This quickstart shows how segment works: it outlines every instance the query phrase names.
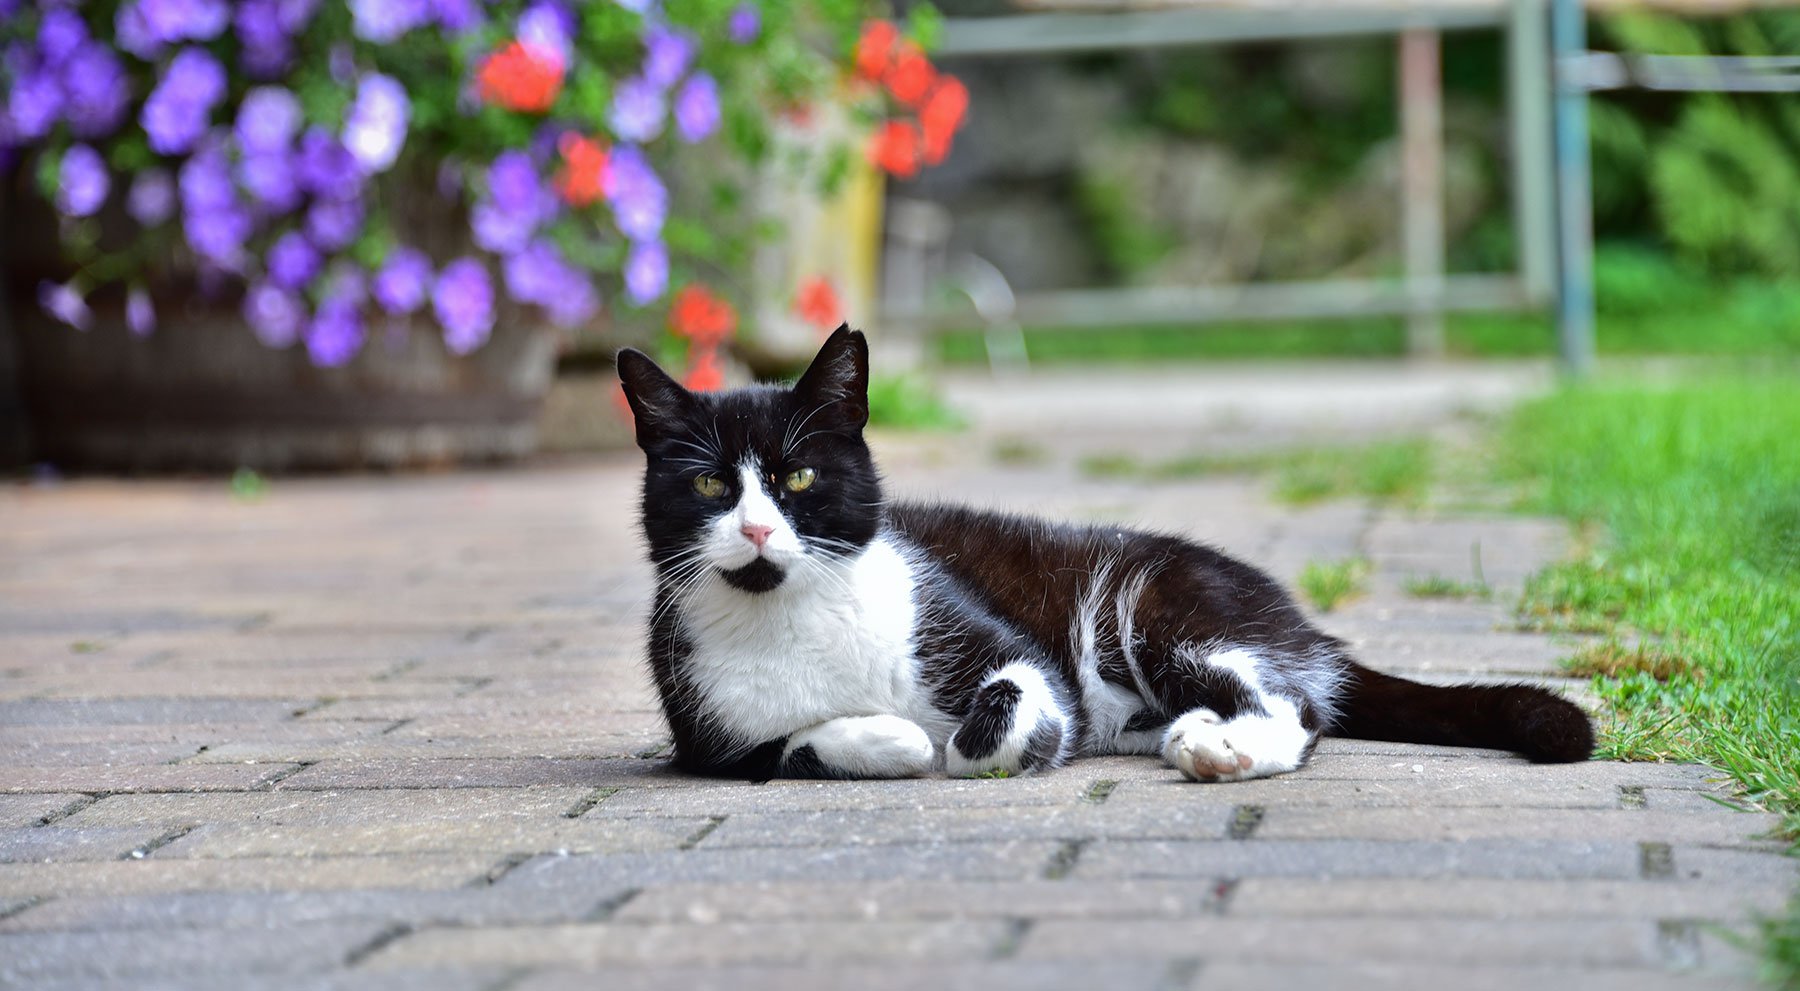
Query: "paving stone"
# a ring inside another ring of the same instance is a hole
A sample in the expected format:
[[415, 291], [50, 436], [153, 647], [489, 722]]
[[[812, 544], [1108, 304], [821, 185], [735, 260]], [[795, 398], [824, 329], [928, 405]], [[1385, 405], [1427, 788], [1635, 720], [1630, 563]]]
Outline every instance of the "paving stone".
[[362, 962], [369, 969], [457, 962], [478, 966], [546, 966], [589, 969], [617, 966], [806, 962], [812, 964], [875, 959], [902, 961], [976, 959], [987, 956], [1015, 931], [1009, 922], [960, 920], [953, 922], [790, 922], [781, 924], [721, 923], [710, 925], [627, 925], [606, 923], [515, 928], [478, 928], [421, 931], [398, 939]]
[[1765, 848], [1778, 853], [1787, 844], [1753, 839], [1779, 827], [1779, 816], [1746, 813], [1701, 817], [1644, 810], [1534, 809], [1515, 808], [1502, 815], [1476, 808], [1312, 808], [1271, 808], [1255, 831], [1259, 840], [1339, 838], [1354, 839], [1489, 840], [1507, 838], [1529, 839], [1688, 843]]
[[31, 700], [0, 703], [0, 726], [109, 726], [116, 725], [264, 721], [274, 723], [289, 718], [297, 706], [305, 705], [306, 697], [281, 700], [234, 700], [175, 698], [52, 700]]
[[1009, 779], [920, 779], [832, 782], [778, 780], [760, 784], [717, 782], [694, 788], [692, 779], [675, 778], [669, 787], [651, 789], [628, 786], [604, 799], [588, 816], [689, 815], [725, 815], [843, 810], [877, 810], [978, 809], [998, 806], [1065, 805], [1082, 801], [1099, 781], [1117, 781], [1128, 769], [1160, 775], [1159, 762], [1144, 760], [1126, 764], [1122, 761], [1083, 761], [1049, 774]]
[[1287, 964], [1344, 961], [1381, 961], [1408, 964], [1502, 965], [1527, 960], [1542, 964], [1605, 967], [1654, 967], [1660, 965], [1654, 925], [1648, 922], [1580, 919], [1537, 920], [1339, 919], [1317, 918], [1299, 920], [1196, 917], [1182, 920], [1084, 921], [1050, 920], [1037, 923], [1026, 933], [1018, 951], [1020, 959], [1077, 959], [1098, 957], [1199, 958], [1205, 961], [1260, 961]]
[[108, 796], [64, 820], [70, 826], [101, 825], [228, 823], [258, 821], [286, 825], [340, 825], [381, 823], [433, 823], [448, 820], [464, 821], [555, 818], [593, 792], [592, 788], [496, 788], [319, 791], [276, 791], [235, 794], [157, 794]]
[[1436, 966], [1380, 961], [1349, 961], [1325, 965], [1259, 964], [1210, 962], [1199, 970], [1190, 987], [1194, 991], [1290, 991], [1299, 987], [1315, 991], [1445, 991], [1516, 991], [1528, 988], [1557, 989], [1568, 988], [1589, 991], [1740, 991], [1747, 986], [1742, 980], [1712, 975], [1661, 972], [1653, 969], [1623, 968], [1516, 966]]
[[129, 827], [67, 828], [59, 826], [0, 829], [0, 863], [20, 862], [117, 860], [167, 834], [161, 827]]
[[85, 796], [73, 793], [51, 793], [47, 794], [0, 794], [0, 828], [24, 827], [35, 825], [46, 817], [55, 815], [77, 803], [85, 801]]
[[[735, 966], [699, 968], [667, 967], [628, 969], [608, 965], [604, 976], [606, 991], [666, 991], [672, 987], [690, 991], [880, 991], [993, 991], [998, 988], [1028, 988], [1034, 991], [1158, 991], [1165, 987], [1166, 966], [1131, 961], [1031, 963], [1014, 961], [948, 964], [921, 960], [899, 968], [892, 964], [878, 965]], [[593, 991], [596, 979], [594, 973], [578, 971], [535, 972], [509, 988], [513, 991]]]
[[482, 854], [455, 853], [321, 858], [246, 858], [215, 860], [146, 859], [134, 861], [0, 864], [0, 896], [122, 895], [155, 892], [210, 891], [269, 891], [391, 887], [402, 885], [428, 890], [456, 887], [478, 880], [496, 868], [499, 857]]
[[284, 825], [257, 823], [208, 823], [157, 851], [159, 857], [227, 858], [273, 856], [326, 856], [383, 853], [471, 852], [524, 853], [620, 853], [677, 849], [712, 824], [705, 818], [649, 818], [626, 820], [578, 819], [555, 816], [549, 818], [386, 822]]
[[236, 930], [190, 930], [173, 933], [130, 931], [90, 933], [0, 933], [0, 982], [31, 984], [47, 978], [74, 977], [122, 981], [142, 975], [175, 975], [317, 970], [340, 963], [354, 950], [373, 941], [383, 931], [379, 925], [365, 924], [300, 925], [284, 928], [276, 938], [246, 939]]
[[1235, 812], [1231, 804], [1197, 801], [1188, 806], [1165, 806], [1154, 809], [1089, 805], [907, 810], [846, 811], [733, 815], [705, 838], [704, 847], [816, 846], [937, 842], [975, 842], [1001, 836], [1013, 839], [1084, 839], [1098, 837], [1156, 838], [1223, 838]]
[[39, 767], [0, 765], [0, 792], [162, 792], [241, 791], [254, 788], [293, 770], [297, 764], [220, 764], [198, 765], [120, 765]]
[[[256, 973], [188, 974], [176, 978], [134, 974], [130, 982], [131, 991], [494, 991], [518, 976], [513, 973], [477, 969], [411, 968], [376, 972], [343, 970], [302, 974]], [[110, 991], [120, 984], [104, 980], [55, 978], [31, 982], [32, 991]]]
[[91, 744], [162, 743], [209, 747], [240, 739], [269, 743], [307, 742], [348, 740], [375, 736], [394, 725], [393, 721], [318, 720], [259, 724], [238, 722], [183, 724], [158, 723], [102, 726], [39, 726], [17, 727], [0, 725], [0, 746], [51, 744]]
[[1723, 919], [1740, 918], [1749, 913], [1776, 911], [1783, 906], [1792, 886], [1774, 878], [1759, 885], [1637, 880], [1494, 880], [1463, 877], [1450, 885], [1437, 880], [1336, 878], [1329, 880], [1294, 878], [1247, 878], [1231, 887], [1226, 911], [1233, 916], [1273, 915], [1291, 917], [1365, 916], [1443, 918], [1550, 918], [1583, 917], [1630, 919], [1690, 918]]
[[1427, 841], [1329, 840], [1266, 841], [1098, 841], [1083, 849], [1072, 876], [1091, 879], [1129, 878], [1296, 877], [1495, 878], [1630, 878], [1639, 876], [1640, 850], [1636, 843], [1532, 840]]
[[1225, 888], [1192, 881], [1084, 881], [1066, 878], [1057, 880], [997, 881], [769, 882], [754, 884], [671, 884], [648, 888], [629, 900], [610, 917], [615, 921], [711, 923], [725, 921], [934, 919], [938, 918], [1127, 918], [1182, 917], [1218, 911]]
[[520, 925], [579, 921], [620, 899], [627, 891], [531, 890], [482, 885], [444, 890], [389, 889], [244, 892], [200, 892], [119, 896], [92, 895], [54, 898], [11, 917], [0, 918], [0, 931], [89, 931], [229, 928], [276, 931], [290, 925], [325, 923], [375, 922], [419, 928], [432, 925], [461, 926]]
[[[288, 742], [250, 740], [226, 743], [192, 755], [184, 763], [296, 762], [313, 764], [332, 761], [369, 762], [378, 761], [546, 758], [551, 759], [583, 759], [632, 757], [667, 744], [668, 734], [659, 721], [651, 728], [613, 732], [589, 732], [559, 736], [406, 736], [399, 733], [348, 739], [338, 738]], [[495, 726], [495, 734], [510, 732], [511, 728]]]
[[425, 789], [490, 787], [577, 786], [591, 788], [629, 784], [648, 776], [664, 776], [667, 772], [663, 762], [632, 759], [599, 760], [518, 758], [514, 759], [382, 759], [351, 761], [328, 761], [305, 769], [281, 781], [282, 791], [374, 788], [387, 789], [406, 788]]
[[797, 880], [1017, 880], [1041, 875], [1064, 844], [1051, 841], [996, 842], [801, 849], [775, 856], [762, 849], [697, 849], [673, 853], [543, 856], [524, 863], [497, 883], [504, 885], [577, 885], [592, 888], [694, 882], [712, 883]]

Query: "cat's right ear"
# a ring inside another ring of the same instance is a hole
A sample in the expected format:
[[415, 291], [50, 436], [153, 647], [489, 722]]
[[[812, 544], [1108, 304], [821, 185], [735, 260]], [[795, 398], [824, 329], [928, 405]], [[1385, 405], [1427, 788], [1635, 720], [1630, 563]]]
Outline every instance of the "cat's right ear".
[[692, 394], [668, 375], [649, 357], [636, 349], [624, 348], [617, 353], [615, 361], [622, 387], [633, 414], [637, 442], [640, 447], [646, 449], [678, 428], [697, 408]]

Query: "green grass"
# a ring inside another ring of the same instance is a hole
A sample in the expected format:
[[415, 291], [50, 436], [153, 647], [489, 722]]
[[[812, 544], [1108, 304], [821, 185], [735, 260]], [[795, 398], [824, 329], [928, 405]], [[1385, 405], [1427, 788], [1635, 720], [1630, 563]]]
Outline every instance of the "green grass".
[[1420, 576], [1410, 576], [1404, 582], [1404, 589], [1411, 597], [1425, 599], [1488, 599], [1492, 593], [1491, 588], [1482, 581], [1463, 581], [1436, 574]]
[[908, 430], [956, 430], [964, 426], [962, 418], [944, 404], [936, 392], [922, 379], [911, 376], [872, 376], [869, 385], [869, 400], [870, 422], [871, 426]]
[[[1523, 606], [1526, 622], [1549, 628], [1603, 632], [1613, 638], [1572, 658], [1572, 669], [1591, 673], [1611, 712], [1602, 734], [1601, 753], [1612, 758], [1700, 760], [1729, 772], [1749, 800], [1782, 815], [1787, 838], [1800, 840], [1800, 401], [1799, 368], [1788, 364], [1665, 386], [1605, 385], [1565, 391], [1520, 409], [1505, 431], [1503, 447], [1509, 477], [1528, 486], [1528, 506], [1599, 526], [1606, 536], [1591, 551], [1532, 580]], [[1800, 989], [1800, 907], [1799, 900], [1788, 917], [1765, 924], [1766, 976], [1776, 987]]]
[[1149, 463], [1125, 454], [1098, 454], [1082, 458], [1077, 467], [1090, 477], [1168, 480], [1230, 474], [1273, 474], [1273, 496], [1288, 504], [1305, 505], [1329, 499], [1360, 496], [1377, 503], [1415, 505], [1425, 496], [1432, 470], [1432, 446], [1424, 439], [1410, 439], [1349, 446], [1318, 447], [1224, 455], [1194, 454]]
[[1307, 563], [1298, 577], [1297, 584], [1305, 596], [1322, 612], [1329, 612], [1364, 592], [1370, 569], [1369, 562], [1361, 558], [1351, 558], [1335, 561], [1314, 561]]

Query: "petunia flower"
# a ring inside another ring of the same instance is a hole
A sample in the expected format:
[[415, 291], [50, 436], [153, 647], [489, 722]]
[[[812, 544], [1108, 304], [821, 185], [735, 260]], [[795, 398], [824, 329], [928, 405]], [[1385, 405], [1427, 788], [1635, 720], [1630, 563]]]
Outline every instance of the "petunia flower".
[[375, 174], [387, 170], [396, 159], [404, 143], [411, 111], [411, 103], [403, 86], [393, 78], [377, 73], [369, 73], [360, 80], [355, 100], [350, 109], [342, 138], [344, 144], [359, 163], [366, 174]]
[[663, 90], [648, 79], [637, 77], [620, 82], [614, 92], [608, 120], [613, 133], [622, 140], [645, 144], [660, 135], [663, 129], [666, 110]]
[[713, 77], [704, 72], [696, 72], [681, 88], [675, 99], [674, 112], [678, 134], [685, 142], [695, 143], [705, 139], [717, 130], [720, 120], [720, 110], [717, 85]]
[[331, 298], [323, 302], [306, 330], [305, 343], [309, 358], [315, 366], [326, 368], [343, 366], [350, 362], [363, 345], [366, 333], [358, 307], [351, 299]]
[[127, 209], [133, 218], [146, 227], [155, 227], [169, 218], [174, 208], [174, 183], [167, 169], [152, 167], [137, 172], [127, 196]]
[[84, 331], [92, 326], [92, 313], [81, 293], [71, 284], [54, 283], [46, 280], [38, 284], [38, 300], [41, 308], [59, 321]]
[[261, 343], [268, 347], [277, 349], [286, 348], [297, 340], [305, 315], [304, 307], [298, 298], [276, 286], [265, 283], [251, 285], [244, 298], [242, 310], [245, 319]]
[[607, 197], [619, 230], [634, 241], [652, 241], [659, 238], [667, 215], [668, 197], [666, 188], [639, 149], [629, 146], [621, 146], [614, 149], [609, 162]]
[[248, 91], [240, 104], [234, 131], [240, 148], [247, 153], [283, 151], [289, 147], [301, 123], [301, 110], [298, 99], [288, 90], [278, 86], [259, 86]]
[[80, 217], [93, 215], [103, 205], [110, 189], [110, 179], [102, 156], [87, 144], [78, 144], [70, 146], [63, 156], [60, 165], [56, 206], [66, 215]]
[[270, 282], [277, 287], [292, 291], [302, 290], [312, 282], [321, 269], [323, 259], [316, 247], [300, 232], [290, 231], [278, 238], [267, 253], [265, 265]]
[[134, 336], [143, 337], [150, 335], [156, 327], [156, 317], [154, 305], [148, 293], [141, 286], [133, 286], [127, 292], [125, 314], [128, 331]]
[[668, 257], [666, 247], [659, 241], [634, 242], [626, 258], [623, 273], [627, 298], [636, 305], [645, 305], [660, 297], [666, 289], [668, 278]]
[[417, 310], [425, 303], [433, 275], [430, 260], [423, 252], [412, 248], [400, 248], [393, 253], [376, 273], [371, 285], [371, 292], [376, 302], [387, 312], [394, 315], [406, 315]]
[[348, 0], [352, 16], [352, 29], [357, 37], [379, 44], [387, 44], [397, 40], [412, 30], [428, 22], [434, 12], [428, 0]]
[[63, 95], [62, 113], [74, 134], [82, 138], [101, 138], [116, 130], [125, 117], [131, 97], [131, 86], [123, 65], [111, 49], [103, 44], [89, 43], [81, 46], [64, 61], [61, 68], [61, 84]]
[[747, 44], [756, 39], [760, 33], [761, 27], [760, 13], [753, 3], [741, 3], [732, 11], [727, 23], [727, 33], [730, 40], [737, 44]]
[[695, 54], [696, 46], [686, 34], [664, 27], [652, 27], [644, 33], [645, 54], [641, 71], [642, 78], [659, 89], [666, 89], [674, 85], [686, 71]]
[[469, 353], [480, 347], [490, 335], [494, 322], [494, 301], [492, 284], [486, 268], [476, 258], [464, 257], [451, 262], [440, 272], [433, 288], [433, 305], [447, 346], [452, 353], [460, 355]]

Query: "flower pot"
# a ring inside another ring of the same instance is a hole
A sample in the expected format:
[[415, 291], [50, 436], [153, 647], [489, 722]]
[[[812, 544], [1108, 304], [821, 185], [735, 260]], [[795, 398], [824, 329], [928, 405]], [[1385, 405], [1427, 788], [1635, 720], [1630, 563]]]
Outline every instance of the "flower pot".
[[314, 368], [301, 347], [273, 351], [259, 343], [230, 303], [158, 301], [163, 326], [147, 338], [135, 338], [126, 328], [122, 306], [96, 301], [92, 328], [84, 332], [55, 322], [15, 294], [11, 318], [31, 459], [66, 469], [151, 471], [248, 467], [271, 471], [404, 467], [511, 459], [530, 453], [536, 442], [536, 419], [553, 374], [557, 338], [553, 331], [507, 327], [473, 355], [453, 356], [431, 327], [373, 327], [362, 351], [343, 368]]

